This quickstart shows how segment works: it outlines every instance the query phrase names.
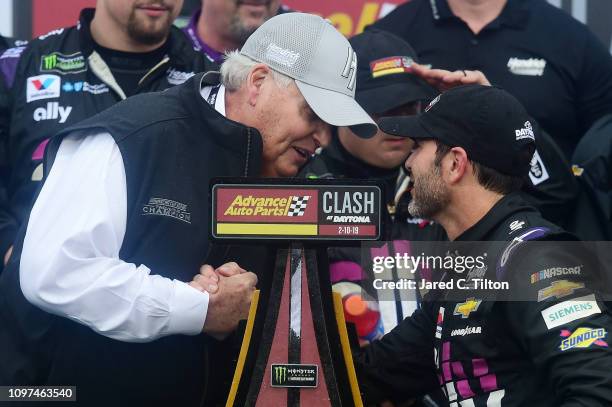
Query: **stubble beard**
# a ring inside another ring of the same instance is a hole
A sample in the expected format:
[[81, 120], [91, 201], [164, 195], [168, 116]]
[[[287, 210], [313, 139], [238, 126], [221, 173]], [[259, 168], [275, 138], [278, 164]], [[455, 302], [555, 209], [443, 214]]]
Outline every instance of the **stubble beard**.
[[265, 17], [260, 25], [247, 25], [243, 22], [240, 16], [236, 12], [231, 19], [229, 26], [229, 34], [234, 42], [242, 46], [251, 35], [258, 29], [261, 24], [265, 23], [271, 16]]
[[146, 21], [141, 20], [136, 17], [136, 10], [133, 10], [129, 18], [127, 28], [128, 35], [136, 42], [145, 45], [153, 45], [161, 43], [168, 37], [172, 23], [172, 20], [169, 12], [163, 24], [157, 23], [148, 24]]
[[418, 177], [418, 183], [415, 178], [414, 186], [412, 193], [412, 199], [408, 206], [409, 213], [414, 217], [432, 219], [446, 207], [450, 199], [448, 191], [446, 187], [443, 183], [440, 177], [440, 168], [432, 165], [432, 169], [426, 174]]

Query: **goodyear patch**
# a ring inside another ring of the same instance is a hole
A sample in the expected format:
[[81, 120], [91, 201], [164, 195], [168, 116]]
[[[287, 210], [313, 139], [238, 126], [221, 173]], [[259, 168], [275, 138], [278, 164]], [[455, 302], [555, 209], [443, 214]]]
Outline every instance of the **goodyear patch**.
[[565, 351], [576, 348], [588, 348], [594, 345], [601, 347], [608, 347], [608, 343], [603, 340], [607, 335], [607, 331], [602, 328], [592, 328], [580, 327], [573, 332], [566, 330], [561, 330], [560, 336], [567, 339], [563, 339], [559, 347], [560, 351]]
[[405, 56], [393, 56], [375, 60], [370, 63], [370, 69], [372, 77], [375, 78], [392, 74], [410, 72], [410, 68], [413, 62], [412, 58]]

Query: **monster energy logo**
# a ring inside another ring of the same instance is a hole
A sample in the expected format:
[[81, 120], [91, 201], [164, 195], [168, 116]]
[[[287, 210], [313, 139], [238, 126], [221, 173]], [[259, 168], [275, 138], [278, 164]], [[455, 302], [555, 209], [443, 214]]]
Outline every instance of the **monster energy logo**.
[[40, 68], [41, 72], [56, 72], [61, 74], [70, 73], [75, 73], [84, 72], [86, 69], [85, 60], [83, 56], [80, 52], [69, 55], [66, 55], [56, 52], [48, 55], [43, 55]]
[[283, 366], [274, 366], [273, 371], [274, 369], [274, 374], [276, 381], [277, 384], [280, 385], [284, 384], [286, 382], [287, 374], [287, 367]]
[[310, 388], [317, 387], [318, 383], [318, 365], [294, 364], [271, 364], [271, 387], [297, 387]]
[[57, 64], [57, 55], [55, 54], [51, 54], [53, 55], [44, 56], [43, 59], [44, 66], [44, 70], [52, 70]]

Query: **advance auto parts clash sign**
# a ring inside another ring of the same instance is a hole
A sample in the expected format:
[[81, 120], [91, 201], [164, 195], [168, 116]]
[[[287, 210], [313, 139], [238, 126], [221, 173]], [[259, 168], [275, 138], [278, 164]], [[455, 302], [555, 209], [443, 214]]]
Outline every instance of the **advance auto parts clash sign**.
[[219, 239], [265, 239], [328, 240], [376, 240], [381, 237], [380, 216], [381, 188], [376, 185], [327, 184], [317, 185], [314, 180], [312, 185], [264, 184], [217, 184], [212, 186], [213, 203], [212, 208], [212, 237]]

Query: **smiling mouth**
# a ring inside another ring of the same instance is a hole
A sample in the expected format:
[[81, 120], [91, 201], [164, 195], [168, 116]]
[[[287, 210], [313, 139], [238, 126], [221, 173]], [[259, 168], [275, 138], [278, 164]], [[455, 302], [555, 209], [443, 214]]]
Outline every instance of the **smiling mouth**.
[[136, 8], [141, 9], [146, 11], [157, 12], [164, 12], [169, 10], [169, 7], [157, 4], [153, 4], [151, 5], [145, 5], [139, 6]]
[[293, 147], [294, 150], [302, 157], [307, 160], [311, 157], [313, 153], [305, 149], [298, 147]]

